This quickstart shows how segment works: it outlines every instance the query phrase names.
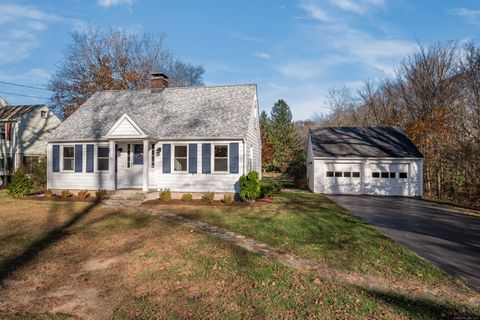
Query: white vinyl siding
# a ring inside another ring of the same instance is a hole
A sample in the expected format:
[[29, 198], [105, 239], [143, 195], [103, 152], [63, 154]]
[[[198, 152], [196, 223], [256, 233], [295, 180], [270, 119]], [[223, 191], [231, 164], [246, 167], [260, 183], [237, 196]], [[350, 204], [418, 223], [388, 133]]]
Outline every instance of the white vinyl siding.
[[247, 174], [249, 170], [257, 171], [261, 178], [262, 170], [261, 147], [261, 142], [259, 120], [258, 107], [256, 99], [253, 104], [247, 131], [246, 140], [246, 145], [245, 152], [248, 152], [248, 149], [252, 146], [253, 150], [252, 169], [247, 167], [248, 157], [244, 163], [245, 163]]
[[[189, 173], [177, 173], [175, 172], [163, 174], [162, 167], [162, 158], [161, 154], [156, 157], [155, 169], [155, 179], [158, 190], [168, 188], [173, 192], [205, 192], [209, 191], [219, 193], [223, 193], [238, 192], [238, 181], [244, 170], [244, 160], [243, 156], [244, 150], [244, 145], [241, 140], [229, 141], [203, 141], [185, 141], [186, 145], [193, 143], [197, 143], [197, 173], [193, 174]], [[228, 145], [232, 142], [239, 143], [239, 174], [232, 174], [228, 172], [216, 173], [213, 170], [213, 157], [214, 145]], [[211, 143], [211, 163], [212, 173], [208, 174], [202, 173], [202, 143]], [[162, 141], [156, 144], [156, 148], [160, 147], [164, 144], [172, 144], [171, 152], [173, 153], [173, 146], [179, 142], [173, 141]]]
[[142, 133], [138, 131], [135, 127], [130, 121], [130, 120], [124, 117], [117, 126], [110, 134], [110, 136], [126, 137], [124, 136], [133, 137], [140, 136], [143, 134]]
[[[47, 146], [47, 187], [51, 189], [91, 190], [112, 190], [114, 187], [111, 180], [110, 181], [109, 171], [100, 171], [94, 170], [94, 172], [80, 172], [68, 171], [52, 172], [52, 144], [50, 142]], [[98, 143], [92, 143], [83, 143], [82, 153], [82, 163], [85, 168], [86, 162], [86, 144], [94, 144], [94, 165], [96, 168], [96, 152]], [[62, 165], [62, 149], [63, 145], [70, 146], [74, 146], [71, 144], [60, 144], [60, 165]]]

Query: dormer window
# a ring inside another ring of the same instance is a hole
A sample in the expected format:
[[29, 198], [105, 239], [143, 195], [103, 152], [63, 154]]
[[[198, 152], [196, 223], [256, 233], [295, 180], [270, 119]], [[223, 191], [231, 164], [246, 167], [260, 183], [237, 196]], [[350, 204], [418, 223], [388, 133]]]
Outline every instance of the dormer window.
[[41, 111], [40, 115], [41, 113], [41, 118], [46, 119], [47, 117], [47, 111]]

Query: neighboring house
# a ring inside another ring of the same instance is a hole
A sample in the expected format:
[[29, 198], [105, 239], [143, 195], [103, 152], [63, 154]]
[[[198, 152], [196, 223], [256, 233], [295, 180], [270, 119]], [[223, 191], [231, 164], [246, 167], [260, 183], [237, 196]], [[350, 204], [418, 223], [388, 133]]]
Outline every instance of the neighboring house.
[[173, 192], [208, 192], [229, 193], [238, 192], [238, 182], [241, 175], [253, 170], [261, 172], [261, 152], [258, 103], [256, 85], [242, 85], [199, 87], [168, 87], [168, 78], [162, 74], [153, 74], [152, 79], [152, 89], [143, 90], [99, 91], [90, 98], [49, 137], [48, 150], [48, 188], [56, 190], [61, 189], [110, 190], [128, 188], [152, 189], [157, 190], [168, 188]]
[[0, 107], [2, 107], [8, 105], [8, 102], [1, 97], [0, 98]]
[[413, 143], [400, 129], [391, 127], [331, 127], [327, 128], [310, 129], [308, 137], [307, 162], [307, 175], [309, 179], [309, 187], [313, 192], [331, 194], [355, 194], [409, 196], [423, 196], [423, 156]]
[[34, 163], [38, 162], [39, 158], [46, 155], [46, 136], [52, 132], [61, 122], [49, 109], [46, 105], [7, 105], [0, 106], [0, 176], [7, 175], [15, 171], [21, 166], [26, 166], [31, 167]]

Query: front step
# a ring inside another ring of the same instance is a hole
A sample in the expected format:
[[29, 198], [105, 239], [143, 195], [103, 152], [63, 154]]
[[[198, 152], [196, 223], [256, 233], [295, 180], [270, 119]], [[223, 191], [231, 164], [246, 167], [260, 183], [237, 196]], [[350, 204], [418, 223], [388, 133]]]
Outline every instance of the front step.
[[140, 190], [116, 190], [107, 192], [108, 198], [102, 201], [102, 205], [106, 207], [115, 208], [119, 208], [140, 206], [145, 199], [146, 193]]
[[109, 191], [107, 194], [109, 200], [129, 200], [140, 201], [144, 201], [146, 193], [140, 190], [117, 190], [113, 191]]

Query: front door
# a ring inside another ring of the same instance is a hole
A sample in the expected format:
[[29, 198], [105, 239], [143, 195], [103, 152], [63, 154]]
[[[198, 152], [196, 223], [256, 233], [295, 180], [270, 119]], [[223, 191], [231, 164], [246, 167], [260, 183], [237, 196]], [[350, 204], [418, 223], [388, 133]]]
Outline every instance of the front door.
[[143, 143], [129, 142], [124, 143], [119, 143], [117, 149], [117, 162], [118, 166], [117, 173], [117, 188], [141, 188], [143, 183], [143, 166], [144, 160], [143, 147]]

